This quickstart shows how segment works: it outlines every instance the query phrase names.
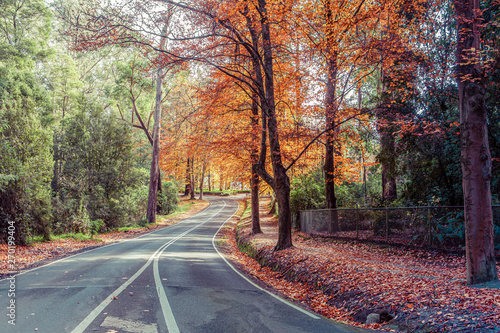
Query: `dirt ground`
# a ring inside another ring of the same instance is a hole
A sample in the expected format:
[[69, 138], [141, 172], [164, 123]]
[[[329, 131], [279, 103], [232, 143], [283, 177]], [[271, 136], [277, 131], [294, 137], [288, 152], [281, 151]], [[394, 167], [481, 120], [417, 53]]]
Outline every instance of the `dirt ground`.
[[[260, 213], [262, 234], [251, 235], [251, 222], [248, 213], [240, 219], [236, 219], [223, 229], [220, 242], [235, 264], [285, 297], [324, 316], [356, 326], [401, 332], [500, 332], [500, 283], [471, 287], [465, 285], [466, 270], [464, 257], [415, 249], [396, 248], [350, 241], [320, 238], [314, 238], [297, 231], [293, 233], [293, 248], [277, 252], [273, 251], [278, 232], [277, 219], [268, 213], [268, 200], [262, 200]], [[366, 325], [367, 316], [372, 313], [379, 314], [380, 323]], [[242, 213], [247, 204], [240, 201]]]

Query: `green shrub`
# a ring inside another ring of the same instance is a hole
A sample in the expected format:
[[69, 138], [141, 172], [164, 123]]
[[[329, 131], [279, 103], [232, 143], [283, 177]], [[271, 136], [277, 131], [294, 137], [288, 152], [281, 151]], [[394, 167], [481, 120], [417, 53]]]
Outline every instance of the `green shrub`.
[[107, 229], [113, 229], [134, 222], [144, 214], [147, 200], [147, 185], [148, 174], [147, 170], [136, 167], [133, 151], [134, 143], [129, 127], [108, 114], [100, 107], [86, 100], [82, 100], [79, 106], [79, 110], [61, 121], [61, 125], [54, 137], [54, 159], [57, 166], [52, 185], [53, 190], [56, 195], [55, 206], [56, 216], [59, 221], [56, 222], [58, 232], [89, 232], [91, 228], [90, 221], [103, 220]]
[[99, 220], [90, 221], [90, 232], [92, 236], [97, 234], [102, 231], [102, 230], [105, 226], [105, 224], [103, 220], [101, 219], [97, 219]]
[[148, 224], [149, 223], [147, 218], [143, 217], [144, 218], [139, 219], [137, 223], [138, 226], [141, 227], [146, 227]]
[[318, 209], [326, 208], [325, 203], [325, 190], [324, 177], [323, 177], [320, 169], [318, 169], [310, 174], [297, 177], [292, 180], [290, 198], [290, 206], [292, 215], [295, 221], [299, 221], [299, 210]]
[[171, 181], [167, 181], [162, 183], [162, 193], [158, 196], [158, 200], [161, 207], [161, 211], [160, 214], [164, 215], [168, 215], [176, 210], [179, 202], [179, 198], [178, 193], [179, 190], [175, 183]]

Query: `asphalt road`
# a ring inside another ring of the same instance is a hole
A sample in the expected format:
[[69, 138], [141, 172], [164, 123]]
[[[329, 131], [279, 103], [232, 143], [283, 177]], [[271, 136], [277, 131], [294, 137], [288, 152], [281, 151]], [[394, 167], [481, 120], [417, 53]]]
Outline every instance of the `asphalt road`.
[[336, 323], [306, 311], [276, 297], [251, 283], [228, 264], [215, 248], [213, 237], [221, 226], [236, 212], [238, 204], [228, 198], [208, 197], [211, 204], [206, 210], [178, 224], [133, 239], [87, 251], [17, 275], [14, 280], [0, 280], [0, 305], [3, 313], [0, 317], [0, 332], [14, 332], [18, 333], [39, 332], [55, 333], [60, 332], [142, 332], [146, 333], [167, 332], [230, 332], [332, 332], [347, 333], [368, 331]]

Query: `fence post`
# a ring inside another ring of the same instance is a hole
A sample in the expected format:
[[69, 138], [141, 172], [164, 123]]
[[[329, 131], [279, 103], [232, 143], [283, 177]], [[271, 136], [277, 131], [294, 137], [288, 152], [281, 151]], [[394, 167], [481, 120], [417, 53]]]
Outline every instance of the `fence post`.
[[386, 235], [386, 242], [388, 242], [389, 236], [389, 228], [388, 213], [388, 209], [386, 205], [385, 209], [386, 221], [386, 229], [385, 227]]

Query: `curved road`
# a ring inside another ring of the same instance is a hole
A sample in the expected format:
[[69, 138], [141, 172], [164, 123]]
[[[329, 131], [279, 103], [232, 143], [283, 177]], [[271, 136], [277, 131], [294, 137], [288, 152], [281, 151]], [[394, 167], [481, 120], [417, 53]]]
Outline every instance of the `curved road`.
[[[0, 302], [3, 313], [0, 317], [0, 332], [14, 332], [18, 333], [39, 332], [55, 333], [60, 332], [141, 332], [146, 333], [169, 332], [219, 332], [331, 332], [348, 333], [369, 331], [336, 323], [306, 311], [278, 298], [254, 285], [233, 269], [215, 249], [212, 239], [219, 229], [237, 210], [238, 203], [226, 198], [207, 197], [211, 204], [206, 210], [176, 225], [153, 232], [137, 238], [87, 251], [17, 275], [14, 281], [0, 280]], [[15, 314], [15, 325], [10, 325], [8, 313]]]

